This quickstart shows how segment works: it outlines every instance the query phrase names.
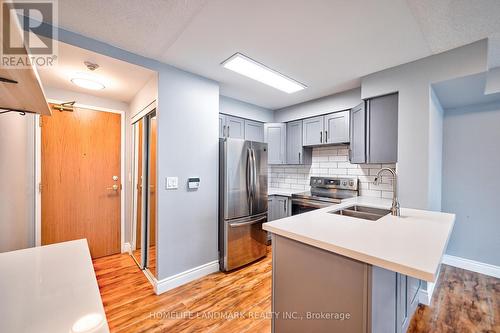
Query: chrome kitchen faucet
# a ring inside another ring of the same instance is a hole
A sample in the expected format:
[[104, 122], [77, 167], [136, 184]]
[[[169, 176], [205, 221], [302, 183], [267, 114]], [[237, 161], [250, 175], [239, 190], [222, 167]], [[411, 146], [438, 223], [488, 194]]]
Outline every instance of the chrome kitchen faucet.
[[400, 204], [397, 195], [397, 176], [396, 171], [391, 168], [381, 168], [383, 169], [379, 170], [374, 180], [374, 184], [376, 185], [380, 184], [381, 180], [380, 180], [382, 172], [386, 171], [390, 172], [393, 176], [393, 195], [391, 211], [391, 215], [396, 216], [400, 216]]

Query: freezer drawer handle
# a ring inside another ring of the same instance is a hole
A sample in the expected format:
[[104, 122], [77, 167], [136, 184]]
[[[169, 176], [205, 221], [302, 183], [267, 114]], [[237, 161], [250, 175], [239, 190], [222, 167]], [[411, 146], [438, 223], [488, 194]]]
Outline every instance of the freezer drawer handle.
[[255, 224], [262, 221], [266, 219], [266, 217], [261, 217], [261, 218], [253, 220], [247, 221], [249, 222], [235, 223], [229, 223], [229, 226], [232, 227], [240, 227], [248, 225]]

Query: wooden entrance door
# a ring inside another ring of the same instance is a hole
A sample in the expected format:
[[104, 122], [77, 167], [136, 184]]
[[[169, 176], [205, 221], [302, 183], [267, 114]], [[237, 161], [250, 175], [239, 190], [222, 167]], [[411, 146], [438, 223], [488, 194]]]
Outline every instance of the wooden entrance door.
[[121, 249], [120, 206], [121, 179], [120, 175], [120, 147], [121, 141], [120, 114], [92, 110], [80, 108], [75, 108], [74, 112], [64, 112], [54, 111], [52, 116], [42, 116], [41, 143], [41, 177], [42, 181], [41, 204], [42, 208], [41, 233], [42, 245], [83, 238], [87, 239], [93, 258], [119, 253]]

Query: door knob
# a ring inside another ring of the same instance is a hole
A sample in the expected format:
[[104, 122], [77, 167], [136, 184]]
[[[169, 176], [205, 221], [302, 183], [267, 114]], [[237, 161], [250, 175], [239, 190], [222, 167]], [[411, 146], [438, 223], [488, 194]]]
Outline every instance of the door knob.
[[119, 187], [117, 184], [113, 184], [115, 185], [111, 185], [113, 186], [111, 187], [106, 188], [107, 190], [118, 191]]

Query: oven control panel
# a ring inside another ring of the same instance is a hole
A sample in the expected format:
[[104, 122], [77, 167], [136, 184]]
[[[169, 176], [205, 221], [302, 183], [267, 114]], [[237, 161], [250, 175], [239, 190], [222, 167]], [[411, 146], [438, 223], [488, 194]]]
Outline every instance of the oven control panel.
[[358, 178], [348, 178], [326, 177], [311, 177], [310, 182], [311, 187], [334, 188], [340, 189], [357, 190], [358, 188]]

